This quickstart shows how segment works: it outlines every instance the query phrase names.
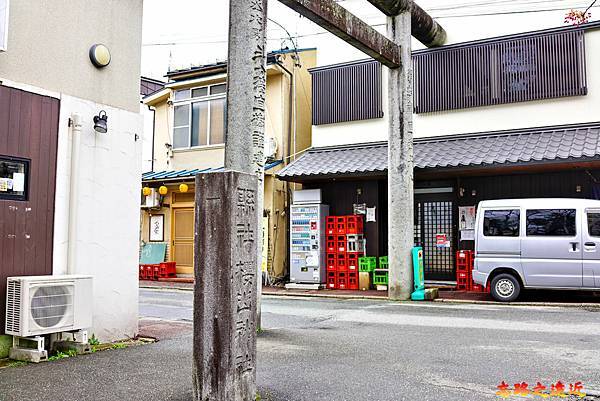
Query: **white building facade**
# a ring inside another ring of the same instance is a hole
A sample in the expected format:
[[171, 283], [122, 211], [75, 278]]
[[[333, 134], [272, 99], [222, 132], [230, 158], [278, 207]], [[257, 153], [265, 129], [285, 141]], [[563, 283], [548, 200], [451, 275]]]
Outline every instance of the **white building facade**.
[[[25, 190], [0, 189], [0, 212], [3, 222], [0, 248], [13, 257], [4, 261], [0, 274], [0, 310], [4, 311], [6, 280], [8, 276], [82, 274], [93, 276], [93, 326], [89, 332], [105, 342], [136, 336], [138, 327], [138, 258], [140, 183], [143, 122], [140, 113], [140, 74], [142, 11], [142, 0], [120, 2], [59, 0], [36, 2], [3, 0], [0, 5], [8, 10], [8, 25], [1, 25], [7, 46], [0, 45], [0, 161], [5, 173], [16, 166], [24, 165]], [[94, 129], [94, 117], [107, 115], [107, 132], [101, 133]], [[90, 50], [95, 45], [101, 45], [95, 53]], [[4, 328], [4, 312], [0, 337]]]

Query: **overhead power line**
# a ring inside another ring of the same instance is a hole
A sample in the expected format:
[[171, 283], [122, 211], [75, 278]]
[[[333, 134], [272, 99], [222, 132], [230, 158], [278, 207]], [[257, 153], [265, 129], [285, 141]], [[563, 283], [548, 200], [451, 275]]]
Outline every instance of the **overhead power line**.
[[[460, 14], [437, 15], [433, 13], [432, 17], [440, 19], [460, 18], [467, 17], [483, 16], [506, 15], [515, 15], [531, 13], [537, 13], [557, 11], [566, 11], [571, 10], [574, 6], [569, 7], [561, 6], [562, 7], [528, 9], [524, 10], [505, 11], [485, 12], [464, 13]], [[144, 43], [141, 45], [147, 47], [152, 46], [180, 46], [191, 45], [214, 44], [223, 44], [229, 42], [225, 39], [221, 40], [207, 41], [178, 41], [162, 42]], [[280, 23], [275, 23], [289, 35], [287, 36], [275, 38], [267, 38], [268, 41], [280, 41], [290, 39], [290, 40], [303, 38], [329, 34], [327, 31], [316, 32], [298, 35], [291, 35]], [[593, 8], [598, 8], [600, 5], [595, 5], [598, 0], [594, 0], [587, 9], [586, 12]], [[387, 25], [384, 23], [370, 25], [373, 27], [381, 27]], [[542, 1], [534, 1], [537, 3], [546, 3], [553, 0], [544, 0]], [[507, 1], [514, 2], [514, 0], [505, 0]], [[530, 5], [532, 2], [528, 2]], [[435, 9], [430, 9], [430, 11]]]

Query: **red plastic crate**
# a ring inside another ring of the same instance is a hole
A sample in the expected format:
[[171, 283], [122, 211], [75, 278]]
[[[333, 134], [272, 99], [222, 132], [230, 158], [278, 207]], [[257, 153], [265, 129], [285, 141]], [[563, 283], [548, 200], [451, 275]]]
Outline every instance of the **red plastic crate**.
[[160, 279], [160, 264], [156, 264], [152, 265], [152, 279], [154, 280], [158, 280], [159, 277]]
[[330, 289], [336, 289], [337, 287], [337, 273], [335, 272], [330, 271], [328, 272], [327, 273], [327, 288]]
[[162, 262], [164, 263], [160, 263], [159, 270], [159, 277], [162, 278], [176, 277], [176, 262]]
[[347, 259], [345, 254], [337, 254], [336, 261], [336, 270], [339, 272], [348, 270], [348, 259]]
[[146, 273], [144, 265], [139, 265], [139, 279], [141, 280], [145, 280], [146, 278]]
[[364, 230], [363, 217], [362, 215], [350, 215], [352, 216], [347, 216], [346, 227], [346, 233], [349, 234], [363, 234]]
[[328, 236], [326, 242], [326, 249], [328, 253], [337, 253], [337, 241], [335, 236]]
[[326, 257], [326, 263], [327, 271], [336, 271], [337, 269], [337, 255], [335, 254], [330, 254], [328, 253]]
[[350, 271], [358, 271], [358, 261], [362, 254], [357, 252], [349, 252], [346, 254], [347, 260], [347, 264], [349, 272]]
[[336, 216], [336, 234], [339, 235], [345, 235], [346, 233], [347, 228], [346, 224], [347, 220], [346, 216]]
[[491, 289], [489, 285], [486, 287], [485, 288], [481, 285], [472, 283], [470, 290], [470, 291], [475, 292], [486, 293], [490, 293], [491, 291]]
[[456, 254], [456, 265], [457, 271], [469, 271], [472, 265], [472, 257], [471, 251], [463, 250], [459, 250]]
[[347, 289], [348, 284], [347, 273], [348, 272], [338, 272], [336, 273], [337, 277], [337, 284], [336, 288], [342, 290]]
[[334, 216], [328, 216], [326, 219], [326, 234], [329, 235], [335, 235], [336, 233], [336, 217]]
[[[160, 265], [158, 264], [141, 264], [140, 267], [140, 276], [143, 276], [143, 279], [148, 280], [154, 280], [158, 279], [159, 269], [160, 271]], [[141, 270], [144, 270], [142, 274]]]
[[465, 279], [461, 279], [457, 278], [457, 284], [456, 286], [457, 290], [469, 291], [470, 289], [470, 280]]
[[347, 250], [347, 240], [345, 235], [339, 235], [337, 236], [336, 245], [336, 252], [339, 253], [345, 253]]
[[349, 271], [348, 274], [347, 285], [347, 289], [350, 290], [358, 290], [359, 288], [358, 272], [354, 271], [355, 272]]
[[457, 289], [461, 290], [465, 290], [467, 291], [471, 290], [471, 286], [472, 280], [470, 271], [458, 271], [458, 269], [456, 274], [457, 274], [456, 278], [457, 284]]

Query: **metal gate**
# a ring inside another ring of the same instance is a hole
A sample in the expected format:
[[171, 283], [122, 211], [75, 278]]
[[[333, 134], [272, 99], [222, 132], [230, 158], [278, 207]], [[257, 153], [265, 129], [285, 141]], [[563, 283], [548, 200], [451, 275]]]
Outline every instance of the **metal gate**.
[[[455, 244], [454, 205], [453, 200], [435, 200], [415, 198], [415, 215], [414, 238], [415, 244], [422, 247], [424, 252], [424, 264], [425, 278], [429, 280], [455, 280], [454, 251]], [[441, 246], [437, 244], [438, 236], [444, 236], [449, 246]]]

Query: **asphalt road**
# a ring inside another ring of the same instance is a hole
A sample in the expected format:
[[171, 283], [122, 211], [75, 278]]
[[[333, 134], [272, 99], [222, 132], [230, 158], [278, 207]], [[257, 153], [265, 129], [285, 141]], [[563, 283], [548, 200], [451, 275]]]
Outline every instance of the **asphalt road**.
[[[532, 387], [538, 381], [548, 385], [559, 380], [568, 383], [581, 381], [586, 388], [600, 388], [600, 309], [484, 305], [420, 304], [402, 304], [374, 301], [349, 301], [313, 299], [266, 298], [263, 302], [263, 325], [265, 329], [258, 342], [258, 383], [263, 399], [278, 401], [393, 401], [404, 400], [467, 401], [500, 399], [495, 395], [496, 387], [503, 379], [509, 383], [529, 382]], [[155, 344], [110, 351], [33, 366], [0, 370], [0, 400], [191, 400], [191, 338], [189, 328]], [[141, 290], [140, 313], [148, 321], [173, 320], [183, 328], [191, 318], [191, 296], [190, 292]]]

